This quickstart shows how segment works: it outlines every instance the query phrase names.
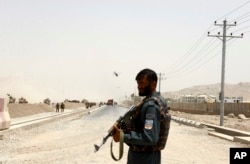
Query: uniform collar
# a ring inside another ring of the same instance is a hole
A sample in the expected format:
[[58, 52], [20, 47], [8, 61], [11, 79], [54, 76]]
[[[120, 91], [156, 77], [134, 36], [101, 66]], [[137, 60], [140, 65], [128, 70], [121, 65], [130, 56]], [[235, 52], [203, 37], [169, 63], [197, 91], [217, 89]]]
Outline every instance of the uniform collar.
[[150, 98], [154, 96], [157, 97], [159, 96], [159, 93], [155, 92], [153, 92], [153, 93], [149, 95], [144, 98], [145, 100]]

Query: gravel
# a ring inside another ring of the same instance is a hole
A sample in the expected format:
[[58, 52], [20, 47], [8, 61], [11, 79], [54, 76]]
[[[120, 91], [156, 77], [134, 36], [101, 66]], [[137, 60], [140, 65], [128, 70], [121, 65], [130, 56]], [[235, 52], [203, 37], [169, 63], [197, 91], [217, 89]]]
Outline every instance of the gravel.
[[[109, 106], [103, 109], [81, 117], [70, 120], [60, 120], [31, 129], [18, 129], [4, 136], [3, 140], [0, 140], [0, 164], [41, 164], [45, 163], [50, 164], [64, 164], [101, 163], [106, 163], [110, 164], [115, 163], [119, 163], [126, 164], [127, 148], [129, 147], [125, 146], [124, 155], [121, 161], [117, 162], [113, 161], [110, 155], [110, 139], [104, 144], [98, 152], [94, 153], [94, 144], [101, 145], [102, 139], [107, 133], [107, 130], [112, 126], [116, 119], [124, 113], [124, 108]], [[213, 163], [220, 164], [229, 164], [229, 151], [230, 147], [249, 147], [246, 145], [232, 142], [207, 135], [207, 130], [183, 125], [171, 121], [171, 127], [168, 142], [166, 147], [162, 152], [162, 163], [175, 164], [209, 164]], [[118, 154], [118, 144], [114, 144], [114, 151], [117, 156]]]

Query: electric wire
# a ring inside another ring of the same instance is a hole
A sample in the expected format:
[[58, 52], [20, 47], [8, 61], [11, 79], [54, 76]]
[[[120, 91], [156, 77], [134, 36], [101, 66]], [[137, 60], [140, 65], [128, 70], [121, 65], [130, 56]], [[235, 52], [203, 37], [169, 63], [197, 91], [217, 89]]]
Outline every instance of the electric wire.
[[[205, 33], [203, 33], [203, 34], [194, 44], [182, 57], [177, 60], [178, 61], [168, 67], [161, 72], [166, 72], [166, 70], [168, 70], [167, 72], [171, 72], [177, 68], [178, 68], [178, 66], [186, 60], [199, 45], [203, 42], [206, 37], [207, 32]], [[209, 28], [211, 28], [212, 25], [211, 24]]]
[[250, 28], [250, 24], [249, 26], [244, 27], [240, 29], [238, 29], [234, 31], [232, 31], [232, 33], [236, 33], [236, 32], [245, 30], [246, 29]]
[[217, 19], [218, 20], [224, 19], [226, 17], [230, 15], [243, 7], [250, 3], [250, 1], [248, 1], [238, 7], [229, 12], [223, 16]]
[[[203, 59], [205, 59], [204, 57], [199, 59], [200, 60], [195, 61], [197, 62], [193, 64], [190, 69], [183, 70], [183, 71], [178, 74], [174, 75], [177, 76], [190, 75], [191, 72], [196, 71], [201, 67], [206, 65], [209, 61], [218, 55], [218, 53], [217, 53], [204, 62], [199, 62]], [[219, 44], [218, 44], [212, 48], [209, 52], [208, 51], [206, 56], [210, 55], [210, 54], [218, 48], [221, 44], [220, 42]], [[169, 76], [172, 77], [174, 76]], [[221, 52], [220, 50], [219, 52]]]
[[236, 18], [229, 22], [231, 23], [236, 21], [236, 22], [246, 18], [250, 16], [250, 12], [248, 12], [244, 14], [243, 15], [238, 17], [239, 18]]
[[245, 23], [250, 21], [250, 19], [246, 20], [238, 24], [239, 25], [241, 25]]
[[163, 71], [164, 73], [167, 69], [168, 71], [168, 72], [172, 70], [177, 69], [175, 68], [184, 61], [185, 61], [185, 60], [192, 52], [192, 50], [193, 52], [195, 48], [199, 46], [198, 45], [202, 43], [202, 42], [205, 38], [205, 35], [202, 35], [195, 43], [191, 48], [191, 49], [188, 50], [185, 54], [186, 55], [184, 55], [180, 58], [175, 63], [164, 70]]
[[[184, 77], [182, 76], [190, 75], [191, 72], [196, 71], [201, 68], [205, 66], [206, 66], [206, 64], [210, 62], [210, 61], [216, 57], [221, 54], [221, 50], [218, 50], [215, 54], [203, 62], [199, 63], [199, 65], [198, 65], [192, 69], [191, 70], [187, 70], [187, 71], [182, 73], [181, 75], [169, 76], [169, 79], [174, 78], [181, 76]], [[229, 42], [228, 47], [229, 47], [237, 40], [233, 40]], [[212, 51], [208, 53], [210, 53], [215, 50], [216, 50], [217, 47], [221, 45], [220, 43], [216, 45], [217, 46], [212, 49], [214, 50], [210, 50]]]
[[195, 55], [187, 61], [185, 65], [181, 65], [179, 68], [179, 69], [176, 70], [171, 72], [168, 72], [168, 74], [171, 74], [181, 72], [182, 70], [186, 70], [186, 67], [189, 68], [191, 64], [192, 67], [192, 63], [193, 63], [198, 60], [203, 58], [202, 54], [210, 48], [215, 42], [213, 42], [215, 38], [212, 38], [205, 46], [196, 53], [196, 55]]
[[[215, 44], [211, 44], [210, 45], [211, 41], [204, 45], [202, 45], [202, 41], [203, 43], [205, 39], [205, 34], [203, 34], [187, 52], [176, 62], [170, 66], [167, 72], [164, 72], [168, 69], [166, 69], [162, 72], [168, 76], [168, 78], [175, 77], [179, 77], [181, 73], [182, 74], [187, 75], [192, 72], [197, 70], [201, 67], [203, 67], [211, 60], [216, 57], [221, 50], [212, 56], [211, 55], [221, 43], [220, 43], [216, 45], [211, 49], [210, 48]], [[237, 26], [241, 25], [249, 21], [248, 17], [250, 16], [250, 12], [248, 12], [234, 19], [234, 21], [229, 21], [232, 22], [247, 19], [246, 21], [240, 22]], [[250, 3], [250, 1], [246, 2], [240, 6], [229, 12], [222, 17], [221, 17], [216, 20], [219, 20], [233, 13], [242, 8]], [[208, 28], [208, 31], [214, 31], [220, 28], [219, 26], [216, 27], [211, 29], [212, 25]], [[250, 26], [245, 26], [247, 27], [244, 27], [234, 31], [235, 32], [244, 30], [249, 28]], [[195, 54], [195, 50], [200, 46], [202, 46], [201, 50]], [[246, 31], [243, 33], [249, 33], [250, 31]], [[233, 43], [232, 41], [228, 46]], [[202, 55], [206, 52], [208, 52], [204, 55]]]

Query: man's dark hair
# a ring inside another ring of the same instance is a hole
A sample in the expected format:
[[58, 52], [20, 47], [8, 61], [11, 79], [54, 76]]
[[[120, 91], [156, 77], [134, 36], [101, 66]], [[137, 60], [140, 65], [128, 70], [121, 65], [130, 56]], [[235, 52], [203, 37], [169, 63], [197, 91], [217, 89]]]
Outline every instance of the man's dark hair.
[[157, 82], [158, 78], [157, 79], [157, 74], [152, 70], [147, 68], [142, 70], [137, 74], [136, 79], [136, 80], [140, 80], [141, 79], [146, 75], [147, 78], [150, 82], [155, 81]]

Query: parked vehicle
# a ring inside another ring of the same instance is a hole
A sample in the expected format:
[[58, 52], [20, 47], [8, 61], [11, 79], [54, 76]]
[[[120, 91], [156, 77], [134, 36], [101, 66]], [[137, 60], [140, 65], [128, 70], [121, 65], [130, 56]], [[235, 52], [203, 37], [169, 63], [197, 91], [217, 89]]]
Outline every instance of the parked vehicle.
[[113, 105], [113, 99], [109, 99], [107, 102], [107, 105]]

